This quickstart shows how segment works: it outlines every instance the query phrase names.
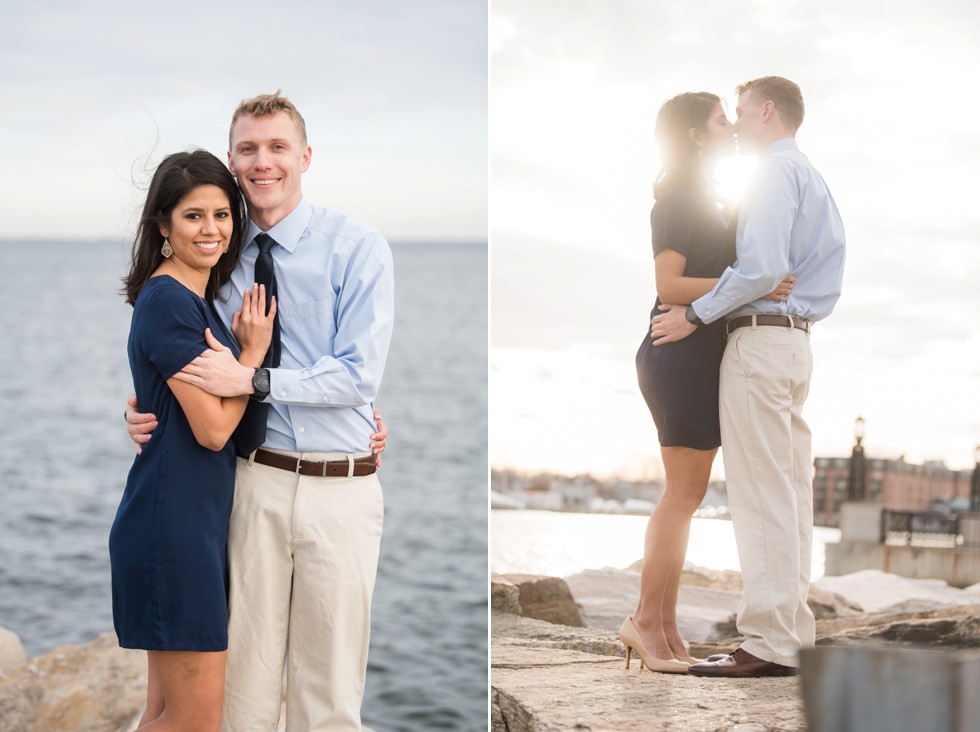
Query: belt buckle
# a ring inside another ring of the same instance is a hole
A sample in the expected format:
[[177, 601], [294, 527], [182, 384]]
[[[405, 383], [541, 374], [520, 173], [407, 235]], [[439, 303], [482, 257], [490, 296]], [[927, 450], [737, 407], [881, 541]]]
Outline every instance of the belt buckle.
[[303, 460], [302, 458], [297, 458], [296, 463], [295, 472], [298, 477], [302, 475], [300, 471]]

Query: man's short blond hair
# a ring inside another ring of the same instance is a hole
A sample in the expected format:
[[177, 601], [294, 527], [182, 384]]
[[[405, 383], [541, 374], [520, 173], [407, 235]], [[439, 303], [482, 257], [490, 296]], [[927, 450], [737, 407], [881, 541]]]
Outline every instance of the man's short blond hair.
[[752, 91], [761, 102], [772, 101], [779, 113], [781, 119], [795, 130], [799, 129], [803, 122], [805, 110], [801, 91], [799, 86], [790, 80], [776, 76], [766, 76], [739, 84], [736, 88], [736, 94], [740, 95], [747, 91]]
[[229, 149], [232, 149], [232, 131], [237, 120], [243, 116], [250, 116], [259, 118], [272, 116], [282, 112], [287, 114], [297, 126], [301, 134], [303, 146], [307, 146], [307, 137], [305, 121], [302, 116], [290, 100], [281, 94], [281, 89], [272, 94], [264, 94], [248, 99], [243, 99], [234, 112], [229, 132]]

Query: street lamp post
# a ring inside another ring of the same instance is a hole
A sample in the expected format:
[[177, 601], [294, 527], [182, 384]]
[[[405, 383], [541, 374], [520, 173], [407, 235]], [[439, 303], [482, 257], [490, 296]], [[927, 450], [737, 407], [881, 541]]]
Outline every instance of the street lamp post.
[[855, 426], [854, 430], [855, 442], [852, 452], [848, 480], [848, 492], [847, 497], [849, 501], [864, 501], [866, 497], [866, 470], [864, 449], [862, 444], [864, 436], [864, 417], [858, 416], [855, 421]]
[[976, 512], [980, 512], [980, 444], [975, 449], [975, 464], [972, 477], [971, 496], [971, 511]]

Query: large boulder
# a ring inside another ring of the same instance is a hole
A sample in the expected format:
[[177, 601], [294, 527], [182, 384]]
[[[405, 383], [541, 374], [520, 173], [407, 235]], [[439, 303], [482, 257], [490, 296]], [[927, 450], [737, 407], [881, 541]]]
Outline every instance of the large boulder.
[[[618, 631], [625, 617], [633, 613], [638, 602], [641, 576], [635, 571], [606, 568], [587, 570], [564, 579], [580, 607], [584, 624], [589, 627]], [[696, 586], [681, 585], [679, 593], [677, 612], [678, 625], [683, 637], [693, 643], [718, 642], [735, 636], [735, 617], [740, 593], [717, 589], [706, 585]]]
[[852, 606], [866, 613], [914, 613], [964, 605], [978, 604], [980, 600], [976, 594], [949, 586], [945, 581], [936, 579], [911, 579], [871, 569], [840, 576], [823, 576], [813, 583], [816, 588], [836, 595]]
[[534, 648], [515, 644], [495, 645], [491, 678], [491, 731], [496, 732], [537, 732], [567, 730], [740, 730], [747, 732], [806, 729], [798, 678], [709, 680], [682, 674], [659, 674], [640, 669], [635, 661], [627, 671], [622, 658], [607, 658], [572, 650]]
[[115, 732], [132, 720], [144, 704], [146, 692], [146, 654], [142, 651], [120, 649], [113, 633], [106, 633], [87, 645], [59, 647], [31, 661], [0, 681], [0, 719], [4, 724], [3, 728], [20, 732]]
[[[559, 578], [535, 575], [509, 574], [493, 577], [499, 582], [508, 583], [517, 587], [520, 612], [523, 616], [562, 625], [577, 627], [583, 626], [578, 606], [565, 581]], [[501, 598], [501, 603], [510, 604], [506, 599]]]
[[28, 662], [23, 644], [17, 634], [6, 628], [0, 626], [0, 680], [9, 675]]
[[857, 615], [818, 623], [817, 645], [864, 645], [870, 641], [953, 649], [971, 649], [980, 648], [980, 617], [975, 606], [964, 605], [917, 613], [891, 613], [868, 615]]
[[520, 592], [519, 587], [511, 582], [507, 581], [496, 575], [491, 578], [491, 611], [521, 615], [520, 598]]
[[812, 584], [809, 589], [808, 598], [808, 605], [817, 620], [847, 616], [861, 614], [861, 608], [854, 605], [845, 598], [820, 586]]

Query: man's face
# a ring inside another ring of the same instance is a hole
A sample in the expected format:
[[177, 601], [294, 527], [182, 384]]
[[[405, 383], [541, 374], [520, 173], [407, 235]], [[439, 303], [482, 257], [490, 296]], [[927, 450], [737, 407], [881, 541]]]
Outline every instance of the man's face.
[[764, 105], [752, 90], [747, 90], [739, 96], [736, 108], [736, 120], [734, 127], [740, 150], [751, 154], [761, 152], [763, 148], [764, 132], [763, 116], [765, 111]]
[[259, 117], [244, 115], [235, 122], [231, 134], [232, 149], [228, 152], [229, 168], [236, 177], [248, 203], [249, 215], [256, 224], [267, 230], [276, 224], [295, 208], [301, 198], [301, 175], [308, 169], [311, 157], [311, 148], [304, 144], [299, 128], [286, 113], [281, 112], [271, 116]]

